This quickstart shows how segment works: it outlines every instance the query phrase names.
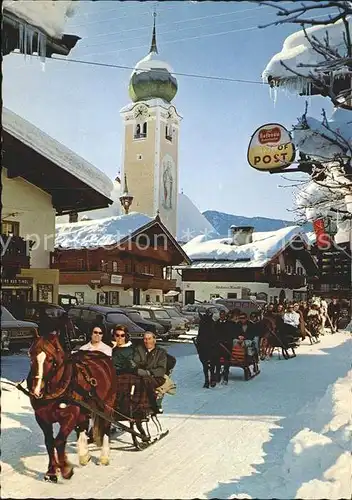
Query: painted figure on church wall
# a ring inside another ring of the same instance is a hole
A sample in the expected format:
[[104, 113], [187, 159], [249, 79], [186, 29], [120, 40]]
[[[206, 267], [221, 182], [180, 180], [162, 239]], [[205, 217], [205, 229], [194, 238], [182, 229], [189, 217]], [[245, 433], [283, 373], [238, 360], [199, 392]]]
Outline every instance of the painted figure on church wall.
[[175, 163], [170, 155], [166, 155], [163, 159], [162, 164], [162, 174], [161, 181], [162, 185], [161, 194], [161, 201], [162, 207], [166, 210], [171, 210], [175, 208], [175, 201], [174, 201], [176, 189]]

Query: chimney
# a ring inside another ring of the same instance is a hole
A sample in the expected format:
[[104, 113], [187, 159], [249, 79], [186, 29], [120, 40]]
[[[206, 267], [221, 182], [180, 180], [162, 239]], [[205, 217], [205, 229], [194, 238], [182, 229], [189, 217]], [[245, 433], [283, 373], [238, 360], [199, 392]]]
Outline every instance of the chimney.
[[74, 223], [78, 222], [78, 212], [77, 212], [74, 211], [69, 213], [69, 223]]
[[231, 244], [234, 245], [239, 246], [254, 242], [253, 241], [253, 239], [252, 235], [254, 231], [254, 227], [252, 226], [230, 226], [231, 236], [232, 234], [232, 240]]

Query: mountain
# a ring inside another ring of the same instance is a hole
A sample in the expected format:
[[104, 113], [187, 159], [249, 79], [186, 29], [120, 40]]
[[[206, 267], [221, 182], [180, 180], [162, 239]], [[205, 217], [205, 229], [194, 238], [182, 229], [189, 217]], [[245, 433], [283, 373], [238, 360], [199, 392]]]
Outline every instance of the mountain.
[[[245, 225], [254, 227], [256, 231], [261, 232], [278, 230], [279, 229], [290, 226], [297, 225], [294, 221], [289, 221], [285, 220], [261, 217], [249, 217], [234, 215], [216, 211], [209, 210], [202, 213], [205, 217], [215, 229], [222, 237], [228, 236], [229, 229], [231, 225], [240, 226]], [[303, 231], [311, 231], [312, 229], [311, 224], [305, 224], [302, 228]]]

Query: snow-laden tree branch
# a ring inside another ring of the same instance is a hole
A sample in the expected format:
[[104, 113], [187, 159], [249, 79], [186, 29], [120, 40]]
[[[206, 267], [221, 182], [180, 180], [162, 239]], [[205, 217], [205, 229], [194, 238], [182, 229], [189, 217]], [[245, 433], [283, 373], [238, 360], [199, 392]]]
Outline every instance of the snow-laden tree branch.
[[261, 28], [273, 29], [277, 25], [290, 24], [299, 25], [302, 29], [287, 37], [280, 52], [273, 56], [262, 74], [263, 78], [276, 93], [281, 89], [286, 89], [300, 95], [319, 95], [328, 98], [336, 108], [329, 120], [324, 110], [320, 121], [307, 115], [308, 107], [292, 129], [293, 139], [300, 154], [298, 162], [302, 172], [309, 173], [309, 178], [306, 183], [294, 181], [298, 187], [296, 199], [297, 213], [302, 219], [303, 211], [307, 220], [314, 220], [321, 217], [333, 217], [342, 225], [351, 224], [352, 214], [352, 112], [352, 32], [352, 1], [313, 0], [300, 2], [291, 0], [285, 2], [264, 0], [251, 0], [256, 4], [272, 8], [277, 18]]

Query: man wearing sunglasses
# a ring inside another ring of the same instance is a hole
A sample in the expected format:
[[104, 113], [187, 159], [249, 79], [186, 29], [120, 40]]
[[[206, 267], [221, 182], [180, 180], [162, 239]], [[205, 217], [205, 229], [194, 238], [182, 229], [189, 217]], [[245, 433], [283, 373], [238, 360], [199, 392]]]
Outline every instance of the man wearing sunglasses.
[[84, 345], [80, 347], [80, 350], [93, 351], [98, 351], [102, 352], [108, 356], [111, 357], [112, 353], [112, 348], [106, 344], [102, 341], [103, 337], [103, 331], [101, 327], [99, 326], [95, 326], [92, 330], [91, 337], [91, 341]]

